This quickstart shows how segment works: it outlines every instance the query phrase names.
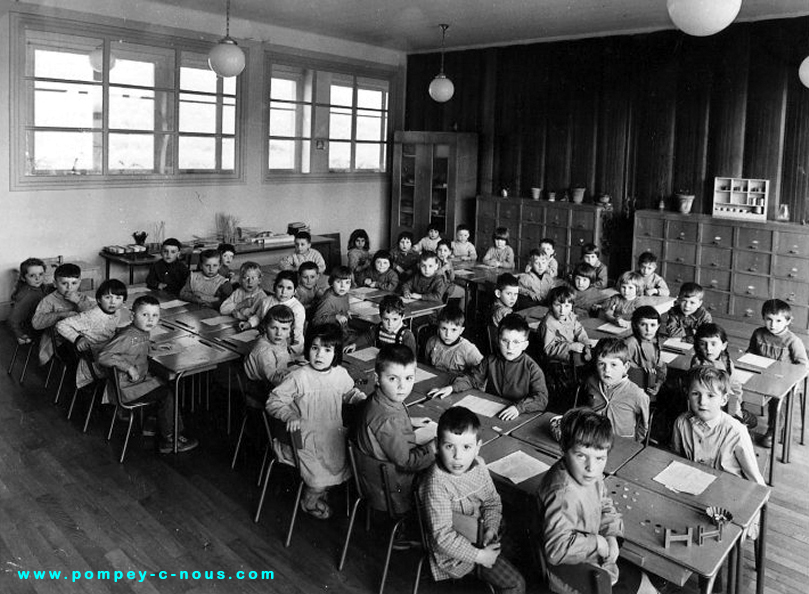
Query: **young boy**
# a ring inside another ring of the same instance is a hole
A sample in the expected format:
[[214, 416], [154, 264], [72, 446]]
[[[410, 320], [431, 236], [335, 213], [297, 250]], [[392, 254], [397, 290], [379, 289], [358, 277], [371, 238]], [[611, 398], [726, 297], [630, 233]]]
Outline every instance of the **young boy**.
[[668, 296], [670, 291], [665, 280], [655, 272], [657, 268], [657, 258], [652, 252], [644, 252], [638, 258], [637, 273], [641, 276], [642, 282], [642, 286], [639, 295], [652, 296]]
[[303, 305], [308, 318], [309, 317], [316, 302], [322, 294], [322, 290], [317, 286], [320, 279], [320, 273], [317, 264], [313, 262], [303, 262], [298, 269], [298, 284], [295, 294], [296, 299]]
[[271, 307], [267, 312], [259, 326], [260, 335], [244, 362], [244, 370], [248, 379], [262, 384], [264, 399], [268, 392], [280, 383], [287, 374], [290, 360], [289, 341], [294, 321], [294, 313], [288, 306], [279, 304]]
[[470, 230], [468, 225], [464, 224], [457, 225], [455, 240], [451, 242], [452, 257], [457, 260], [462, 261], [469, 261], [473, 262], [477, 261], [477, 254], [476, 249], [473, 243], [469, 241], [470, 237]]
[[[431, 543], [430, 567], [435, 580], [460, 578], [472, 572], [478, 564], [480, 578], [493, 586], [497, 593], [522, 594], [525, 590], [525, 581], [521, 574], [501, 553], [499, 541], [502, 515], [502, 504], [485, 464], [478, 456], [481, 445], [479, 437], [480, 421], [474, 413], [463, 407], [451, 407], [439, 417], [437, 436], [438, 448], [435, 464], [427, 471], [419, 488], [427, 532]], [[482, 549], [456, 529], [462, 524], [475, 525], [480, 517], [484, 524]]]
[[438, 244], [441, 239], [440, 233], [442, 229], [435, 223], [429, 223], [427, 230], [427, 236], [423, 237], [413, 246], [413, 250], [419, 253], [426, 251], [436, 252]]
[[397, 238], [397, 246], [391, 249], [390, 252], [392, 259], [393, 270], [397, 273], [400, 283], [405, 281], [413, 274], [415, 266], [419, 259], [419, 253], [412, 249], [413, 239], [413, 233], [406, 231], [402, 231]]
[[640, 304], [638, 298], [642, 292], [643, 282], [641, 275], [633, 271], [629, 271], [621, 275], [618, 281], [619, 294], [614, 295], [607, 300], [603, 307], [604, 318], [608, 321], [623, 328], [629, 328], [631, 325], [631, 317], [633, 312]]
[[531, 304], [536, 304], [544, 301], [555, 284], [555, 276], [549, 268], [549, 259], [547, 255], [538, 249], [532, 249], [529, 255], [529, 264], [525, 273], [519, 275], [519, 295], [530, 298]]
[[586, 404], [600, 414], [604, 415], [611, 421], [615, 434], [621, 437], [633, 438], [640, 442], [645, 440], [649, 424], [649, 396], [639, 387], [628, 379], [629, 363], [628, 349], [622, 340], [614, 338], [603, 338], [596, 344], [594, 356], [596, 372], [587, 379], [583, 387]]
[[[91, 352], [95, 358], [99, 350], [114, 336], [119, 320], [118, 313], [127, 298], [127, 289], [123, 282], [115, 279], [103, 281], [96, 292], [96, 300], [97, 306], [73, 316], [60, 320], [55, 327], [56, 333], [66, 341], [72, 343], [79, 352]], [[93, 373], [85, 360], [81, 358], [76, 373], [76, 387], [81, 388], [93, 382], [94, 378]]]
[[431, 390], [427, 395], [431, 397], [445, 397], [454, 392], [461, 392], [475, 388], [500, 397], [514, 403], [499, 413], [498, 418], [507, 421], [513, 420], [523, 413], [544, 411], [548, 401], [548, 394], [543, 371], [535, 361], [524, 352], [527, 348], [530, 329], [526, 321], [517, 314], [509, 314], [500, 323], [498, 330], [497, 354], [491, 354], [482, 360], [480, 364], [469, 372], [456, 378], [451, 385]]
[[292, 329], [292, 337], [289, 345], [290, 353], [297, 356], [303, 352], [304, 335], [304, 329], [306, 321], [306, 313], [304, 308], [294, 296], [297, 282], [297, 274], [292, 271], [287, 270], [278, 272], [273, 284], [273, 294], [256, 301], [248, 318], [239, 324], [239, 329], [257, 328], [271, 308], [276, 305], [285, 305], [293, 312], [294, 318]]
[[295, 235], [294, 246], [294, 253], [282, 258], [279, 263], [280, 270], [289, 270], [297, 272], [300, 266], [303, 262], [310, 261], [317, 264], [318, 270], [321, 275], [326, 269], [326, 264], [320, 252], [311, 247], [311, 233], [304, 231], [300, 231]]
[[380, 349], [375, 366], [375, 377], [376, 389], [366, 401], [358, 420], [356, 436], [357, 447], [363, 454], [396, 464], [394, 476], [389, 475], [394, 513], [403, 514], [411, 509], [413, 480], [416, 473], [428, 468], [434, 461], [436, 449], [434, 440], [422, 445], [417, 445], [412, 425], [404, 401], [412, 391], [415, 380], [416, 360], [414, 352], [403, 344], [387, 344]]
[[560, 286], [551, 290], [548, 296], [549, 310], [540, 323], [538, 330], [542, 346], [542, 352], [548, 360], [565, 363], [569, 362], [572, 354], [579, 354], [582, 360], [587, 361], [590, 357], [589, 337], [573, 311], [574, 293], [572, 289], [566, 286]]
[[595, 272], [595, 279], [592, 284], [597, 289], [605, 289], [608, 285], [608, 271], [607, 266], [600, 261], [600, 250], [594, 243], [587, 243], [582, 248], [582, 262], [593, 267]]
[[667, 375], [667, 367], [661, 356], [661, 351], [658, 338], [658, 332], [660, 328], [660, 314], [653, 306], [641, 306], [632, 313], [632, 322], [633, 335], [624, 340], [628, 353], [630, 365], [629, 378], [649, 395], [650, 400], [655, 399], [659, 391], [665, 382]]
[[343, 351], [347, 353], [370, 346], [381, 348], [385, 345], [402, 345], [407, 347], [415, 354], [417, 350], [416, 340], [412, 331], [404, 324], [403, 319], [405, 312], [405, 306], [401, 297], [394, 295], [387, 295], [379, 302], [379, 309], [380, 323], [373, 326], [354, 343], [347, 346]]
[[[54, 291], [45, 297], [38, 303], [31, 321], [32, 327], [37, 330], [44, 330], [53, 326], [61, 320], [91, 309], [96, 305], [90, 298], [79, 292], [81, 269], [75, 264], [66, 263], [58, 266], [54, 272]], [[54, 347], [50, 333], [45, 332], [41, 335], [39, 347], [39, 359], [40, 365], [44, 365], [53, 357]]]
[[555, 256], [555, 243], [553, 239], [549, 238], [541, 238], [539, 246], [539, 251], [547, 257], [547, 269], [552, 279], [555, 279], [558, 275], [558, 262]]
[[594, 286], [596, 279], [596, 269], [588, 263], [581, 262], [575, 266], [572, 275], [572, 281], [574, 292], [574, 307], [580, 315], [592, 315], [596, 316], [601, 305], [607, 298], [604, 294], [603, 290]]
[[226, 278], [220, 275], [221, 256], [217, 250], [205, 250], [200, 255], [200, 262], [199, 271], [192, 272], [189, 276], [179, 295], [180, 299], [213, 308], [218, 310], [223, 300], [232, 294], [233, 288]]
[[231, 284], [237, 284], [239, 279], [235, 271], [230, 269], [235, 257], [236, 249], [232, 244], [226, 243], [220, 243], [217, 248], [217, 250], [220, 254], [221, 258], [221, 265], [219, 270], [219, 274], [226, 278]]
[[333, 270], [329, 279], [330, 288], [324, 292], [315, 307], [311, 322], [314, 325], [333, 323], [339, 324], [343, 330], [345, 339], [350, 315], [348, 294], [351, 288], [352, 274], [349, 268], [345, 266], [337, 266]]
[[224, 300], [220, 308], [220, 313], [224, 315], [231, 315], [238, 320], [244, 320], [248, 319], [256, 302], [263, 299], [266, 295], [261, 286], [262, 272], [258, 263], [250, 261], [242, 263], [239, 272], [239, 285], [228, 298]]
[[762, 485], [766, 483], [758, 467], [752, 441], [748, 431], [742, 423], [722, 410], [728, 399], [731, 390], [730, 377], [725, 371], [713, 367], [699, 366], [689, 370], [686, 383], [689, 411], [679, 416], [675, 421], [672, 439], [672, 449], [675, 453], [715, 469], [719, 469]]
[[507, 315], [511, 314], [519, 296], [519, 281], [515, 276], [510, 273], [503, 273], [497, 277], [496, 281], [495, 296], [495, 300], [492, 306], [489, 321], [489, 326], [496, 329], [503, 318]]
[[438, 314], [437, 321], [438, 325], [437, 334], [429, 338], [426, 345], [426, 357], [428, 362], [439, 370], [457, 374], [464, 373], [478, 366], [483, 358], [477, 347], [463, 336], [465, 320], [464, 312], [457, 306], [449, 305]]
[[168, 238], [162, 243], [161, 252], [161, 259], [151, 264], [146, 280], [147, 287], [153, 290], [164, 290], [174, 295], [179, 295], [189, 276], [189, 270], [185, 263], [179, 258], [182, 245], [176, 238]]
[[702, 307], [704, 291], [700, 285], [694, 282], [686, 282], [681, 286], [676, 303], [668, 313], [665, 328], [666, 334], [671, 337], [682, 337], [684, 341], [693, 343], [695, 330], [702, 324], [712, 322], [712, 315]]
[[448, 285], [445, 275], [437, 274], [439, 266], [438, 258], [434, 251], [423, 251], [419, 257], [418, 272], [402, 284], [402, 293], [404, 297], [426, 301], [442, 302], [447, 291]]
[[552, 466], [543, 477], [537, 492], [537, 502], [539, 510], [539, 524], [535, 543], [546, 563], [549, 584], [556, 591], [569, 591], [569, 581], [573, 581], [582, 570], [580, 564], [586, 563], [598, 566], [607, 571], [614, 586], [620, 579], [620, 592], [656, 592], [647, 577], [633, 565], [621, 563], [620, 572], [618, 567], [619, 547], [618, 540], [623, 535], [623, 522], [603, 482], [603, 473], [613, 441], [612, 427], [609, 420], [587, 409], [578, 408], [566, 412], [561, 421], [561, 444], [564, 456]]
[[[779, 361], [784, 361], [809, 367], [809, 361], [803, 341], [788, 329], [792, 319], [791, 305], [779, 299], [770, 299], [763, 304], [761, 312], [765, 326], [756, 329], [751, 336], [747, 352]], [[768, 404], [768, 429], [759, 442], [762, 446], [768, 448], [772, 446], [774, 430], [778, 408], [780, 401], [774, 398]]]
[[[126, 402], [141, 400], [158, 400], [158, 427], [162, 437], [159, 447], [160, 454], [172, 453], [174, 444], [174, 418], [175, 396], [173, 391], [167, 388], [163, 382], [149, 373], [148, 360], [150, 331], [158, 325], [160, 314], [159, 302], [152, 296], [144, 295], [137, 298], [132, 307], [132, 324], [120, 329], [117, 333], [101, 350], [98, 355], [98, 362], [102, 367], [110, 368], [112, 373], [119, 374], [122, 398]], [[182, 435], [183, 426], [181, 417], [179, 423], [178, 452], [187, 452], [197, 447], [199, 441]]]

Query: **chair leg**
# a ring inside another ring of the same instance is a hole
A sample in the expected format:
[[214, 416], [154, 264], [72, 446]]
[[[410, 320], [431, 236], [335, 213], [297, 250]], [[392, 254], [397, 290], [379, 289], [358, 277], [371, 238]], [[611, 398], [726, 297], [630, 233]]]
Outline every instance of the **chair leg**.
[[130, 413], [129, 421], [125, 439], [119, 463], [123, 463], [124, 461], [131, 433], [134, 421], [134, 413]]
[[49, 364], [48, 373], [47, 373], [45, 382], [44, 387], [47, 389], [49, 382], [55, 363], [55, 359], [52, 357]]
[[384, 566], [378, 594], [383, 594], [384, 589], [388, 572], [390, 559], [396, 534], [404, 519], [401, 519], [395, 523], [390, 533]]
[[362, 499], [358, 497], [355, 501], [351, 513], [344, 543], [338, 567], [338, 571], [342, 571], [345, 563], [350, 539], [356, 518], [357, 511]]
[[22, 385], [24, 381], [33, 350], [33, 342], [29, 347], [20, 377], [19, 382]]
[[83, 431], [85, 434], [88, 432], [89, 424], [96, 400], [98, 392], [102, 388], [103, 384], [99, 385], [95, 385], [93, 389], [89, 406], [87, 410]]
[[17, 343], [14, 350], [13, 354], [8, 367], [7, 370], [7, 374], [11, 376], [13, 368], [14, 365], [21, 345]]
[[71, 400], [67, 415], [67, 420], [70, 420], [78, 397], [79, 389], [77, 386], [74, 390], [73, 396]]
[[267, 468], [263, 483], [259, 501], [254, 519], [254, 523], [258, 523], [260, 519], [261, 512], [263, 507], [269, 482], [271, 471], [275, 462], [274, 458], [270, 460], [268, 468]]
[[421, 577], [422, 568], [425, 560], [425, 555], [422, 555], [419, 559], [417, 566], [416, 571], [412, 592], [412, 594], [418, 594], [419, 585]]
[[265, 470], [270, 462], [271, 448], [271, 443], [268, 443], [265, 447], [259, 474], [257, 482], [257, 486], [261, 486], [262, 484]]
[[240, 449], [245, 430], [247, 419], [247, 413], [243, 417], [241, 425], [240, 430], [234, 452], [231, 465], [231, 469], [235, 469], [235, 467]]
[[113, 432], [116, 418], [119, 408], [119, 407], [116, 403], [112, 416], [107, 436], [107, 441], [110, 442]]
[[285, 547], [289, 547], [300, 503], [304, 486], [304, 483], [302, 479], [299, 479], [299, 485], [297, 491], [294, 507], [288, 531], [285, 543]]
[[61, 392], [67, 370], [67, 365], [63, 365], [59, 383], [54, 399], [53, 404], [56, 405], [58, 404], [60, 398]]
[[805, 445], [805, 432], [806, 410], [807, 387], [809, 387], [809, 379], [804, 379], [803, 389], [800, 394], [801, 423], [800, 445]]

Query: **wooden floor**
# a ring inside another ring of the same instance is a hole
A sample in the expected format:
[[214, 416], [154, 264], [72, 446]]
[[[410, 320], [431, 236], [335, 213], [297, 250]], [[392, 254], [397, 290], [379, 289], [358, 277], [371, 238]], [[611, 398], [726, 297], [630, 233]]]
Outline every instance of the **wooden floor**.
[[[185, 414], [189, 432], [200, 437], [202, 444], [195, 452], [177, 456], [161, 456], [155, 452], [153, 440], [135, 435], [125, 465], [116, 462], [122, 443], [122, 424], [110, 445], [104, 440], [111, 412], [103, 406], [92, 422], [89, 435], [82, 435], [77, 417], [85, 415], [82, 403], [72, 423], [65, 420], [65, 408], [52, 406], [53, 385], [46, 396], [43, 386], [44, 373], [30, 373], [23, 388], [2, 372], [0, 382], [0, 594], [42, 592], [155, 593], [377, 592], [384, 546], [382, 536], [356, 530], [345, 571], [337, 572], [336, 565], [348, 520], [340, 514], [327, 522], [300, 516], [290, 548], [282, 546], [294, 495], [282, 474], [276, 490], [270, 493], [260, 524], [252, 523], [258, 490], [255, 484], [259, 461], [255, 444], [249, 444], [235, 472], [229, 468], [235, 436], [227, 436], [223, 401], [214, 399], [210, 411]], [[809, 593], [809, 446], [794, 446], [792, 464], [777, 468], [777, 483], [771, 505], [766, 592]], [[395, 552], [386, 590], [390, 594], [410, 592], [418, 552]], [[145, 580], [71, 580], [72, 571], [90, 571], [163, 571], [179, 575], [165, 579], [147, 576]], [[436, 584], [422, 579], [421, 592], [485, 592], [473, 581]], [[530, 592], [544, 592], [519, 536], [517, 558], [528, 579]], [[61, 570], [61, 579], [20, 580], [17, 571]], [[753, 593], [752, 546], [746, 546], [744, 592]], [[237, 571], [274, 571], [273, 581], [237, 580]], [[0, 327], [0, 359], [6, 366], [12, 349], [8, 331]], [[224, 572], [224, 579], [180, 579], [179, 572]], [[694, 580], [682, 591], [695, 592]], [[339, 492], [334, 499], [340, 505], [345, 497]], [[520, 517], [512, 517], [510, 526], [518, 525]]]

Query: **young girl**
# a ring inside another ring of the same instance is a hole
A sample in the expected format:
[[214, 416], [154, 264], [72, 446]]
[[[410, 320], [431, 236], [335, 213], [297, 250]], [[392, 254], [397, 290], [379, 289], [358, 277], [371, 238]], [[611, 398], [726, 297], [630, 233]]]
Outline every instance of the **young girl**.
[[483, 259], [483, 264], [488, 266], [510, 270], [515, 268], [514, 251], [508, 244], [509, 232], [506, 227], [497, 227], [493, 234], [493, 247], [489, 248]]
[[[305, 350], [309, 364], [292, 370], [280, 385], [271, 392], [266, 405], [267, 413], [285, 423], [289, 432], [300, 431], [303, 447], [298, 452], [301, 476], [306, 486], [301, 501], [301, 509], [319, 519], [330, 518], [332, 511], [327, 502], [327, 489], [348, 479], [351, 473], [346, 458], [346, 439], [343, 426], [342, 405], [363, 400], [366, 396], [354, 386], [354, 381], [341, 365], [343, 348], [342, 333], [337, 325], [312, 326], [306, 337]], [[277, 442], [272, 445], [280, 459], [292, 458]]]
[[414, 272], [418, 262], [419, 257], [419, 253], [412, 249], [413, 243], [413, 234], [408, 231], [402, 231], [397, 238], [397, 246], [390, 249], [392, 267], [399, 276], [400, 283], [406, 281]]
[[13, 307], [8, 321], [18, 343], [19, 344], [30, 344], [37, 333], [31, 324], [31, 320], [38, 304], [49, 292], [47, 287], [43, 286], [45, 275], [45, 265], [43, 261], [37, 258], [28, 258], [20, 264], [19, 278], [11, 297]]
[[366, 271], [363, 283], [366, 287], [377, 288], [381, 290], [395, 292], [399, 286], [399, 277], [396, 271], [392, 267], [392, 255], [386, 250], [379, 250], [374, 254], [371, 267]]
[[348, 244], [348, 266], [351, 270], [354, 276], [355, 281], [358, 285], [363, 274], [371, 265], [370, 242], [367, 232], [363, 229], [355, 229], [350, 236]]
[[631, 366], [629, 373], [629, 379], [647, 392], [653, 402], [667, 377], [667, 366], [661, 358], [661, 350], [659, 342], [658, 331], [660, 327], [660, 314], [653, 306], [641, 306], [633, 312], [631, 321], [633, 335], [624, 340], [628, 349]]
[[641, 293], [643, 280], [640, 274], [633, 271], [623, 273], [617, 283], [619, 294], [611, 296], [604, 305], [604, 318], [608, 321], [621, 327], [628, 328], [631, 324], [631, 316], [639, 304], [638, 297]]
[[742, 408], [742, 398], [743, 390], [741, 384], [733, 378], [735, 366], [727, 350], [728, 342], [726, 333], [722, 327], [714, 323], [704, 323], [697, 328], [694, 338], [694, 347], [695, 353], [691, 362], [691, 367], [702, 366], [713, 367], [727, 372], [730, 377], [731, 392], [728, 396], [727, 409], [728, 413], [752, 429], [757, 425], [757, 418]]
[[303, 335], [306, 318], [305, 307], [294, 297], [297, 285], [297, 274], [293, 271], [286, 270], [278, 272], [273, 284], [273, 294], [258, 299], [253, 306], [250, 315], [238, 325], [241, 330], [258, 327], [270, 309], [276, 305], [285, 305], [293, 311], [294, 321], [292, 329], [292, 337], [289, 347], [291, 355], [300, 355], [303, 351]]

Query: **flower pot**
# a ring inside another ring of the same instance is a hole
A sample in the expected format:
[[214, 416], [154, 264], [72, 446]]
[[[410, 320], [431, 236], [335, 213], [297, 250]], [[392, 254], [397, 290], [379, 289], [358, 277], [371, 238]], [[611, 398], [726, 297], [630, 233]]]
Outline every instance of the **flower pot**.
[[537, 187], [533, 187], [529, 190], [531, 191], [531, 196], [533, 200], [539, 200], [541, 195], [541, 188]]
[[680, 213], [685, 214], [689, 214], [691, 210], [695, 195], [685, 194], [677, 194], [678, 205], [678, 209]]
[[587, 188], [581, 187], [577, 187], [572, 189], [572, 201], [577, 204], [581, 204], [583, 202], [585, 193]]

